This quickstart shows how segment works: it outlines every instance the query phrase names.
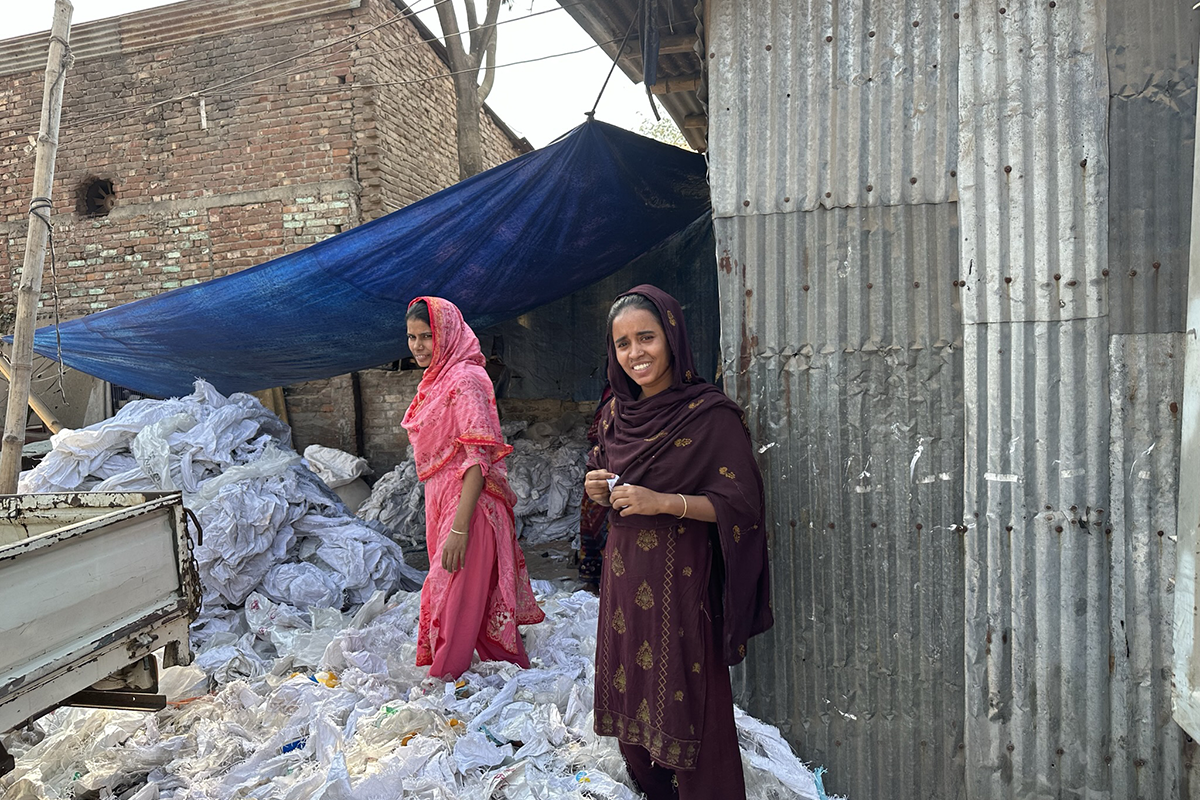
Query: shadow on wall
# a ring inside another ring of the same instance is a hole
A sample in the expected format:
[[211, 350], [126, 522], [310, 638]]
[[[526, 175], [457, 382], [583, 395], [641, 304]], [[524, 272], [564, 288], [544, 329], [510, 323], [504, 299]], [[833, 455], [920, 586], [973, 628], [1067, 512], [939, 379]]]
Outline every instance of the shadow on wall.
[[556, 301], [515, 318], [478, 331], [484, 354], [489, 357], [489, 370], [497, 384], [498, 397], [510, 399], [552, 399], [583, 402], [596, 401], [604, 387], [605, 373], [607, 312], [617, 295], [636, 285], [649, 282], [673, 294], [682, 304], [698, 368], [706, 379], [712, 381], [719, 359], [719, 310], [715, 238], [710, 217], [706, 215], [681, 232], [607, 278]]

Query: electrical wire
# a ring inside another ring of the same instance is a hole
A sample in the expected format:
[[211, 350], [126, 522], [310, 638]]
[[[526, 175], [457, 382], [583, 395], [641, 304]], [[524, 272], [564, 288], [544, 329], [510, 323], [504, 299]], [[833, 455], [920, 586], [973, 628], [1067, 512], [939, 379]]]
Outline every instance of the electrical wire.
[[[397, 81], [369, 83], [355, 83], [346, 86], [349, 88], [371, 88], [409, 85], [450, 78], [456, 75], [473, 72], [475, 70], [461, 70], [437, 74], [420, 78]], [[598, 43], [579, 49], [495, 65], [494, 69], [498, 69], [543, 61], [587, 52], [615, 42], [615, 39], [606, 42]], [[329, 92], [314, 92], [310, 89], [281, 89], [275, 90], [265, 90], [257, 92], [231, 92], [221, 93], [220, 97], [256, 97], [266, 95], [305, 94], [324, 94]]]

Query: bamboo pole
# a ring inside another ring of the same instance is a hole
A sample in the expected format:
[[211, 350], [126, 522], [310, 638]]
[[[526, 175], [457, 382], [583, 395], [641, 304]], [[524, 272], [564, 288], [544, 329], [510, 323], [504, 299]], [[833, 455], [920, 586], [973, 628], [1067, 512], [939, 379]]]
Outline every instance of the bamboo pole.
[[[63, 427], [61, 422], [47, 404], [37, 395], [31, 392], [29, 394], [28, 405], [44, 423], [51, 433], [58, 433]], [[0, 375], [11, 384], [12, 380], [12, 374], [7, 364], [0, 358]]]
[[40, 125], [36, 148], [33, 191], [27, 231], [25, 256], [17, 292], [17, 311], [12, 352], [12, 370], [0, 458], [0, 494], [12, 494], [16, 492], [24, 443], [32, 368], [33, 337], [38, 299], [40, 295], [51, 207], [50, 201], [66, 70], [70, 64], [69, 37], [73, 6], [70, 0], [56, 0], [48, 54]]

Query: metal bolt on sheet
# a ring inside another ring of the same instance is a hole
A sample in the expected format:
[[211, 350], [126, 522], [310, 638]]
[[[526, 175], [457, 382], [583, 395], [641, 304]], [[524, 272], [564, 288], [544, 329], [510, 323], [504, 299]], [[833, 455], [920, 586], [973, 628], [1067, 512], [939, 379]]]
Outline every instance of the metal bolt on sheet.
[[1161, 266], [1160, 262], [1155, 261], [1152, 265], [1152, 268], [1156, 270], [1160, 268]]
[[1007, 174], [1011, 173], [1012, 169], [1010, 165], [1006, 165], [1004, 168], [1004, 172]]

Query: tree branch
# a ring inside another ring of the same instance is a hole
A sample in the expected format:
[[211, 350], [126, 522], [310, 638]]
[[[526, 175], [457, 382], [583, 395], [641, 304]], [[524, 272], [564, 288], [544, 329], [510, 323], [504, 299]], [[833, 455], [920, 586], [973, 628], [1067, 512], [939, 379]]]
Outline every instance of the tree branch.
[[475, 0], [464, 0], [468, 25], [469, 45], [471, 53], [475, 55], [481, 52], [479, 45], [480, 35], [477, 12], [475, 5]]
[[478, 89], [479, 102], [482, 104], [486, 99], [493, 87], [495, 76], [496, 54], [496, 47], [497, 37], [491, 36], [486, 53], [486, 61], [483, 80]]
[[464, 49], [455, 11], [451, 0], [437, 0], [435, 5], [452, 71], [460, 71], [470, 69], [469, 55]]
[[480, 29], [480, 38], [474, 51], [482, 55], [483, 51], [488, 49], [492, 46], [491, 44], [495, 39], [497, 21], [502, 0], [488, 0], [488, 4], [485, 19]]

